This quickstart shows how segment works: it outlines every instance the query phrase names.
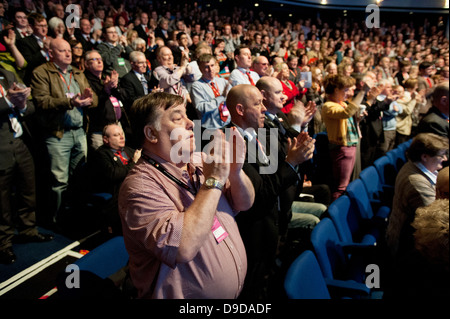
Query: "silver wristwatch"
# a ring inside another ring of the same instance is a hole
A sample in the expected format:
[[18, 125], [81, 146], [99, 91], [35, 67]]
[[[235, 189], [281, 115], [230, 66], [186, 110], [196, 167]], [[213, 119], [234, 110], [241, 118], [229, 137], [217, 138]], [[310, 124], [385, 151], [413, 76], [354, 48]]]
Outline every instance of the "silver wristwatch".
[[207, 179], [206, 179], [205, 183], [204, 183], [206, 187], [210, 189], [213, 188], [217, 188], [221, 190], [223, 190], [224, 185], [216, 179], [212, 177], [211, 177]]

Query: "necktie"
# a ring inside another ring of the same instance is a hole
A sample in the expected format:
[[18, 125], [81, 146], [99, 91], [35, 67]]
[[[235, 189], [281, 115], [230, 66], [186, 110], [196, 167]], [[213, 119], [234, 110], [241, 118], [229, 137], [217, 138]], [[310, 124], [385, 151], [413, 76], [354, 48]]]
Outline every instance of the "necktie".
[[251, 76], [249, 71], [246, 72], [246, 73], [249, 79], [251, 85], [255, 86], [255, 84]]
[[90, 42], [90, 37], [88, 35], [86, 38], [87, 43], [88, 42]]
[[210, 85], [211, 87], [215, 96], [216, 97], [220, 96], [220, 93], [217, 86], [216, 85], [212, 80], [210, 83]]
[[122, 155], [122, 151], [118, 150], [120, 151], [115, 152], [114, 156], [115, 154], [118, 158], [119, 156], [119, 158], [123, 164], [123, 165], [127, 165], [128, 163], [128, 159], [127, 159]]
[[427, 77], [426, 80], [430, 88], [432, 87], [432, 84], [430, 78]]
[[221, 120], [225, 123], [227, 122], [229, 115], [230, 115], [226, 105], [225, 102], [222, 102], [219, 106], [219, 112]]
[[277, 116], [275, 116], [273, 122], [274, 120], [274, 122], [278, 127], [283, 135], [287, 132], [286, 131], [280, 120]]
[[265, 149], [261, 143], [255, 135], [255, 137], [256, 143], [258, 147], [259, 151], [258, 152], [258, 159], [259, 159], [261, 163], [266, 164], [269, 162], [268, 158], [266, 154]]
[[141, 75], [141, 81], [144, 91], [145, 95], [149, 94], [148, 93], [148, 86], [147, 81], [144, 76], [145, 75]]
[[[14, 131], [14, 138], [16, 138], [20, 137], [23, 133], [22, 127], [13, 109], [13, 112], [8, 114], [12, 130]], [[13, 107], [11, 102], [9, 101], [5, 95], [4, 90], [2, 85], [0, 83], [0, 98], [4, 97], [7, 103], [10, 107]]]

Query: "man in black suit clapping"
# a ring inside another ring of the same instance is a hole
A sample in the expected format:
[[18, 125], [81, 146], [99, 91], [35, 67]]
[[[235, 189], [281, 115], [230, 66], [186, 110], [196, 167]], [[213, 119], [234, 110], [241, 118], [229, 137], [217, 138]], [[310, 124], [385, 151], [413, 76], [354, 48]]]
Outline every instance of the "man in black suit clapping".
[[[0, 68], [0, 263], [5, 264], [13, 263], [16, 259], [12, 246], [16, 227], [18, 232], [17, 242], [42, 242], [51, 240], [53, 236], [39, 233], [36, 226], [36, 200], [35, 171], [33, 159], [29, 149], [24, 140], [31, 135], [23, 119], [34, 112], [34, 105], [28, 98], [31, 92], [30, 88], [19, 87], [18, 82], [13, 73]], [[13, 189], [15, 189], [15, 200], [17, 207], [17, 211], [13, 208], [14, 194]]]

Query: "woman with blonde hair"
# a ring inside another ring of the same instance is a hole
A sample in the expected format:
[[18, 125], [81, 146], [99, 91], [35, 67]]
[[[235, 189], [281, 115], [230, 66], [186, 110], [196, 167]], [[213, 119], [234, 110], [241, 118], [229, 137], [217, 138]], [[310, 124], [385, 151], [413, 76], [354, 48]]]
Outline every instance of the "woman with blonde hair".
[[280, 81], [282, 85], [283, 91], [287, 98], [281, 111], [288, 115], [294, 104], [296, 99], [299, 98], [300, 92], [296, 85], [289, 79], [290, 73], [289, 67], [288, 67], [287, 63], [282, 62], [275, 66], [275, 72], [277, 72], [277, 77]]

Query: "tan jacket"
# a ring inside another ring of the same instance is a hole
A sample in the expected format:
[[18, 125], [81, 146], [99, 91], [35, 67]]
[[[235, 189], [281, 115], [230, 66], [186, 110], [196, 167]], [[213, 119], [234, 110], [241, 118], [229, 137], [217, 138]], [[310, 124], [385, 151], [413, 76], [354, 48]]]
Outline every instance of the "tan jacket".
[[[35, 102], [37, 118], [39, 124], [47, 133], [62, 139], [64, 132], [64, 117], [67, 110], [73, 109], [69, 98], [65, 96], [64, 84], [60, 77], [59, 72], [53, 62], [48, 62], [36, 68], [33, 72], [31, 84], [32, 94]], [[89, 83], [86, 78], [83, 72], [73, 66], [73, 79], [78, 83], [81, 92], [90, 87]], [[88, 121], [87, 112], [83, 112], [84, 116], [83, 127], [88, 132]], [[98, 106], [98, 96], [93, 92], [93, 103], [89, 108]]]
[[413, 121], [411, 116], [416, 106], [416, 100], [411, 98], [409, 94], [402, 99], [397, 101], [402, 107], [402, 113], [398, 114], [396, 118], [396, 130], [399, 134], [410, 136], [411, 132]]

